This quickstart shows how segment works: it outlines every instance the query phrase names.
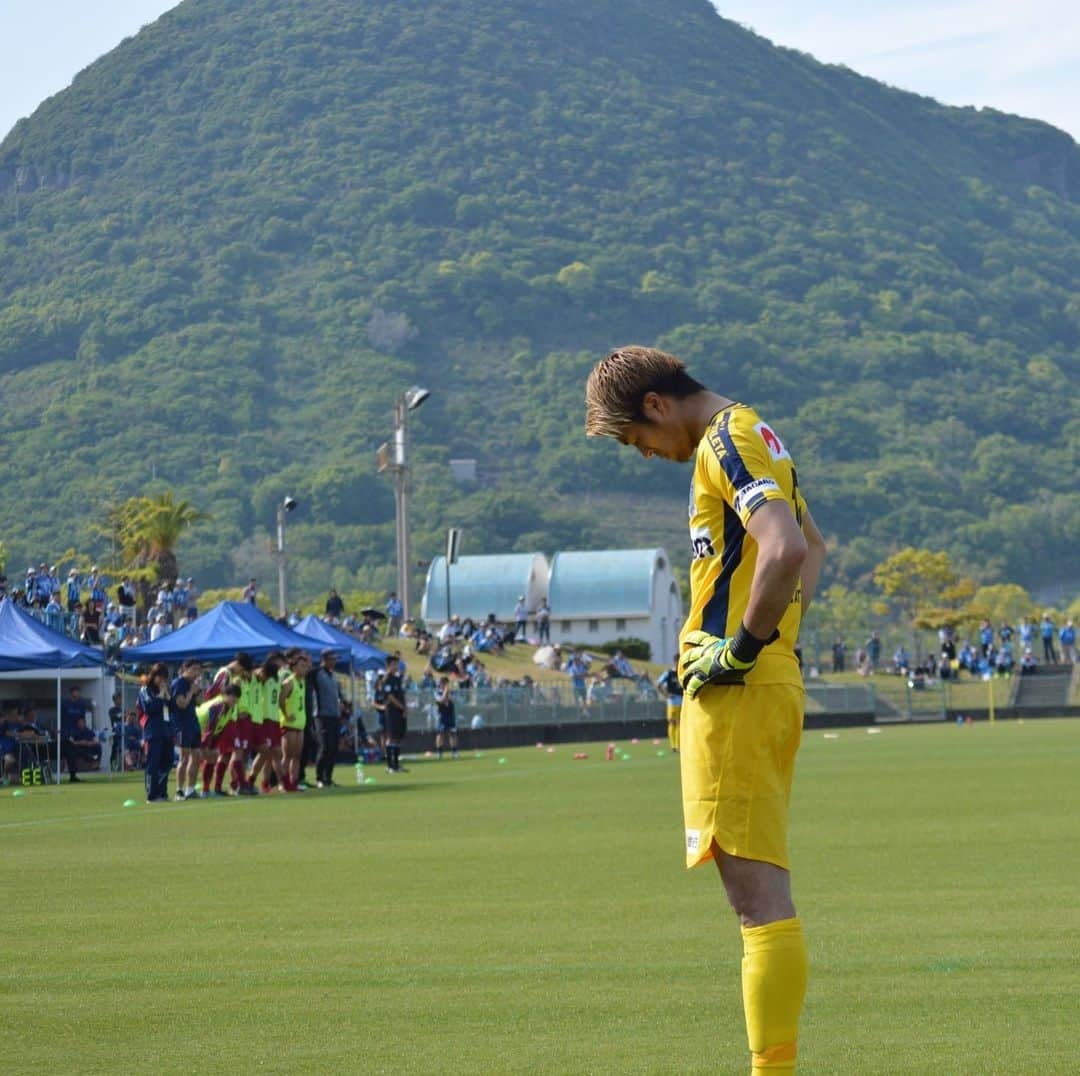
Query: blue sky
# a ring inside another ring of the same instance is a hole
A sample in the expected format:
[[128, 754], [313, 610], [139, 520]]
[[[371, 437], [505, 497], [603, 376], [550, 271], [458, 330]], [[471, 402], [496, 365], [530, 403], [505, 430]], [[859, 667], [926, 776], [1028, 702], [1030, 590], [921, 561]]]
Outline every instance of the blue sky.
[[[808, 52], [824, 61], [843, 64], [862, 74], [954, 104], [985, 106], [1046, 120], [1080, 138], [1080, 20], [1074, 0], [767, 0], [713, 0], [720, 13], [755, 30], [773, 42]], [[0, 0], [0, 138], [48, 96], [62, 90], [79, 70], [173, 6], [173, 0]]]

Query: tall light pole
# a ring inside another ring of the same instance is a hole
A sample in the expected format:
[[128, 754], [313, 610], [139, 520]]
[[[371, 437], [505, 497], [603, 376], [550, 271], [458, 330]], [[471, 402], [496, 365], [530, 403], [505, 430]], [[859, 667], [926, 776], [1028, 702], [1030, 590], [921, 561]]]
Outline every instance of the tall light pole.
[[430, 395], [429, 391], [418, 386], [413, 386], [401, 394], [396, 402], [394, 412], [395, 424], [392, 444], [384, 444], [377, 450], [378, 471], [390, 471], [394, 477], [397, 593], [403, 607], [404, 619], [410, 618], [408, 498], [409, 457], [408, 414], [418, 409]]
[[279, 615], [284, 618], [287, 614], [285, 580], [285, 555], [284, 532], [286, 514], [295, 510], [299, 502], [290, 496], [286, 496], [277, 508], [277, 557], [278, 567]]

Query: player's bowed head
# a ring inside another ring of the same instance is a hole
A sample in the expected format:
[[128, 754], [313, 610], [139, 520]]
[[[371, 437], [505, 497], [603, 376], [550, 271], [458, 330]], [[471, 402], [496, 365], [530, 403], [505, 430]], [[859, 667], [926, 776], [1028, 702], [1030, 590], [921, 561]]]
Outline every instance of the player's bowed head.
[[635, 448], [647, 459], [654, 456], [677, 462], [687, 462], [692, 459], [703, 429], [712, 414], [732, 402], [708, 390], [688, 373], [683, 362], [674, 356], [654, 348], [631, 345], [614, 349], [598, 362], [590, 374], [586, 385], [586, 432], [588, 436], [606, 436]]

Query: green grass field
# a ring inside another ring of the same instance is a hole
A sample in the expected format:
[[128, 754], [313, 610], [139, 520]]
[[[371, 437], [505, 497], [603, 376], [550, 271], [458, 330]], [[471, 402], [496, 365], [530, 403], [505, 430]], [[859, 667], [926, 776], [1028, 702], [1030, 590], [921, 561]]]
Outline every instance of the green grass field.
[[[342, 789], [287, 797], [145, 806], [135, 778], [0, 795], [0, 828], [5, 864], [4, 1070], [79, 1073], [740, 1073], [747, 1070], [739, 991], [740, 937], [712, 867], [684, 871], [676, 760], [648, 742], [625, 748], [631, 759], [606, 763], [602, 745], [496, 751], [454, 762], [417, 761], [409, 774], [357, 788], [351, 771], [339, 767]], [[1075, 1007], [1080, 991], [1080, 916], [1075, 849], [1080, 841], [1080, 721], [1029, 721], [940, 726], [806, 733], [796, 779], [792, 831], [796, 897], [808, 934], [813, 968], [801, 1039], [802, 1073], [1044, 1074], [1076, 1072]]]

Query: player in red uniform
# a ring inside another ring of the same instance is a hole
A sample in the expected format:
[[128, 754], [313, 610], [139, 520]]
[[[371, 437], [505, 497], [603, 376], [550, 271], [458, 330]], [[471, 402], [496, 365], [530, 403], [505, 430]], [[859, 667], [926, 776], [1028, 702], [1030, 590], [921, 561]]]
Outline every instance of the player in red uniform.
[[218, 756], [214, 771], [214, 793], [222, 795], [222, 783], [226, 769], [231, 771], [233, 788], [236, 795], [254, 795], [256, 790], [247, 782], [246, 765], [247, 753], [250, 748], [253, 731], [251, 712], [250, 686], [255, 663], [249, 654], [240, 651], [229, 664], [218, 670], [206, 695], [208, 699], [215, 698], [230, 682], [239, 687], [240, 693], [234, 717], [217, 736]]
[[279, 652], [272, 652], [255, 672], [251, 685], [252, 714], [254, 734], [252, 749], [256, 754], [248, 780], [253, 788], [261, 777], [261, 791], [265, 794], [271, 791], [270, 774], [276, 774], [279, 788], [283, 787], [280, 745], [281, 739], [279, 700], [280, 690], [279, 675], [285, 661], [284, 655]]

